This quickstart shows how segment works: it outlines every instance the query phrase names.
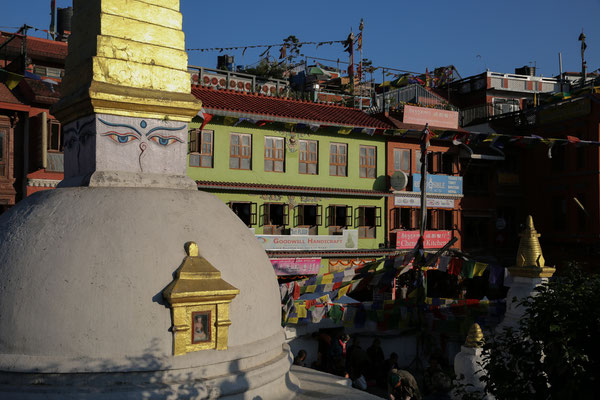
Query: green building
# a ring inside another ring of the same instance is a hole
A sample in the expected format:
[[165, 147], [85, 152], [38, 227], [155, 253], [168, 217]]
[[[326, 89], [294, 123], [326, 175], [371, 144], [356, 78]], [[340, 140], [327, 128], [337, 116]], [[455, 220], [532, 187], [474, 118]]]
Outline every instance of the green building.
[[382, 132], [391, 126], [359, 110], [343, 107], [226, 90], [219, 90], [194, 86], [191, 92], [203, 102], [204, 117], [196, 117], [190, 125], [188, 175], [197, 182], [199, 190], [211, 192], [224, 201], [257, 236], [263, 243], [279, 274], [301, 275], [315, 273], [318, 263], [321, 272], [336, 271], [395, 252], [386, 242], [385, 210], [387, 197], [391, 196], [386, 177], [386, 144]]

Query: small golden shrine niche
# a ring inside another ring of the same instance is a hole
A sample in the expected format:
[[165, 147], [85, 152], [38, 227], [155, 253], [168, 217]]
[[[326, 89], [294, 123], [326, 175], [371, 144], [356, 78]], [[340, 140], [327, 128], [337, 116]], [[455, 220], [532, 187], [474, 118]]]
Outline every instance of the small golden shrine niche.
[[172, 312], [174, 343], [174, 355], [182, 355], [193, 351], [213, 349], [222, 350], [228, 349], [228, 331], [231, 324], [229, 317], [229, 306], [231, 302], [240, 291], [232, 285], [221, 279], [221, 273], [204, 258], [199, 255], [197, 243], [189, 242], [185, 246], [187, 254], [183, 262], [176, 272], [176, 278], [163, 291], [163, 296], [171, 306]]

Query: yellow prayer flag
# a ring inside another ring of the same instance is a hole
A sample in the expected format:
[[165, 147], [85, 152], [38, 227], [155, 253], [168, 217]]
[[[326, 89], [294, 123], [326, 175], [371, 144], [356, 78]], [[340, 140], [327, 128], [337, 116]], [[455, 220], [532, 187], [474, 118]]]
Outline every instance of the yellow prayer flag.
[[339, 289], [337, 298], [339, 298], [347, 294], [347, 293], [351, 287], [351, 285], [347, 285]]
[[9, 90], [13, 90], [20, 82], [24, 77], [23, 75], [7, 72], [7, 78], [5, 82], [5, 84], [8, 88]]
[[486, 142], [491, 142], [495, 139], [501, 135], [498, 134], [490, 134], [487, 138], [483, 140], [484, 144]]
[[305, 293], [314, 293], [316, 289], [316, 285], [310, 285], [306, 287], [306, 289]]
[[238, 118], [236, 117], [230, 117], [228, 116], [224, 118], [224, 125], [231, 126], [233, 126], [238, 120]]
[[307, 309], [303, 306], [301, 307], [296, 307], [297, 315], [298, 318], [306, 318], [307, 316]]
[[473, 270], [473, 276], [482, 276], [483, 274], [483, 273], [487, 267], [487, 264], [478, 262], [476, 262], [474, 267]]
[[298, 322], [298, 316], [296, 316], [288, 318], [287, 323], [293, 324], [297, 324]]
[[322, 276], [322, 278], [321, 283], [323, 284], [332, 283], [334, 278], [333, 274], [326, 274]]

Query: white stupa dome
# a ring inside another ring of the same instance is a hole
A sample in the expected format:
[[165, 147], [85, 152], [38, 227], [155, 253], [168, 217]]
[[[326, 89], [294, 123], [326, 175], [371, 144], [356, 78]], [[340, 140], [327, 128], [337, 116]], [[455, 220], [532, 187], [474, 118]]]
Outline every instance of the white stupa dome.
[[[144, 391], [165, 398], [182, 394], [181, 385], [189, 385], [199, 398], [216, 394], [224, 396], [245, 392], [244, 398], [252, 398], [254, 389], [279, 395], [266, 398], [291, 397], [283, 395], [290, 363], [280, 322], [279, 290], [272, 267], [264, 251], [248, 228], [217, 198], [204, 192], [171, 189], [98, 187], [94, 188], [65, 188], [41, 192], [27, 198], [0, 217], [0, 393], [10, 391], [10, 384], [43, 389], [43, 399], [55, 392], [59, 398], [72, 390], [80, 398], [102, 398], [96, 391], [136, 392], [131, 382], [144, 385]], [[201, 255], [220, 271], [223, 279], [241, 291], [230, 305], [230, 325], [227, 350], [206, 350], [174, 357], [171, 311], [162, 296], [162, 291], [173, 279], [173, 274], [185, 258], [184, 243], [196, 241]], [[59, 388], [64, 383], [58, 374], [70, 373], [69, 390]], [[123, 378], [120, 373], [136, 371], [136, 378]], [[34, 390], [17, 398], [35, 398]]]

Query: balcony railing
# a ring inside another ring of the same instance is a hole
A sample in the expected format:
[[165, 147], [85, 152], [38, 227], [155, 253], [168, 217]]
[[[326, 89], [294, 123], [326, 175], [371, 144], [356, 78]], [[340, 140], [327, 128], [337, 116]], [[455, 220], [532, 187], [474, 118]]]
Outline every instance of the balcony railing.
[[385, 109], [388, 110], [391, 108], [398, 108], [405, 103], [409, 103], [426, 106], [438, 106], [445, 109], [457, 111], [457, 108], [451, 105], [443, 98], [429, 91], [420, 85], [416, 84], [412, 84], [401, 88], [391, 90], [384, 93], [377, 94], [376, 103], [379, 110], [383, 110], [384, 106], [384, 98], [385, 100]]

